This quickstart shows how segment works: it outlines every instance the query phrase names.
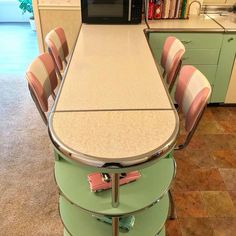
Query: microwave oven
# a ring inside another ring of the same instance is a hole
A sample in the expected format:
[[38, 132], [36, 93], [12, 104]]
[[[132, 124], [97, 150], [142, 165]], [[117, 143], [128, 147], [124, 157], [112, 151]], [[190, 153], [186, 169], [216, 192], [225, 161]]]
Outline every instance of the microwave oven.
[[83, 23], [100, 24], [136, 24], [141, 23], [142, 17], [142, 0], [81, 0], [82, 21]]

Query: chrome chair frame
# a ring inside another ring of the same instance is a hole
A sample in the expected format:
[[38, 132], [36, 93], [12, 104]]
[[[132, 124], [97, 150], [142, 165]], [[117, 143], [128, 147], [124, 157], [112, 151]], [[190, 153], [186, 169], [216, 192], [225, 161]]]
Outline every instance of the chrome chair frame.
[[[44, 111], [42, 109], [39, 102], [38, 101], [34, 91], [29, 84], [28, 82], [28, 87], [32, 98], [42, 119], [46, 126], [48, 126], [48, 120], [46, 116]], [[52, 95], [53, 99], [54, 101], [56, 97], [56, 96], [54, 92], [54, 90], [51, 95]]]
[[48, 122], [47, 118], [40, 105], [33, 90], [28, 83], [28, 87], [32, 98], [39, 112], [42, 119], [46, 126], [48, 126]]
[[62, 80], [63, 78], [61, 73], [58, 67], [52, 52], [50, 48], [51, 47], [48, 47], [48, 51], [52, 58], [55, 65], [55, 67], [56, 73], [59, 79]]

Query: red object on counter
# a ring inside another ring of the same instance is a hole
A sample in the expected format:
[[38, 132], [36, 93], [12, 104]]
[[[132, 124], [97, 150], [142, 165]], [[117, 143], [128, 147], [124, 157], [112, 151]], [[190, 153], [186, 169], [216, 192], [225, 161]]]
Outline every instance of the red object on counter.
[[154, 12], [154, 8], [155, 4], [154, 5], [154, 0], [149, 0], [148, 13], [148, 19], [151, 20], [153, 19]]
[[154, 13], [153, 18], [156, 19], [161, 19], [162, 16], [163, 2], [162, 0], [157, 0], [154, 7]]

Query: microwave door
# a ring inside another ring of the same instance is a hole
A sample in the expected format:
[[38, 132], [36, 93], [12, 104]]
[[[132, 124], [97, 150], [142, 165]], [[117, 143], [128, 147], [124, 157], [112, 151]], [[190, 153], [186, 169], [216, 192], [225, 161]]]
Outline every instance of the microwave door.
[[82, 12], [82, 19], [84, 23], [124, 23], [131, 20], [131, 10], [132, 0], [81, 0]]

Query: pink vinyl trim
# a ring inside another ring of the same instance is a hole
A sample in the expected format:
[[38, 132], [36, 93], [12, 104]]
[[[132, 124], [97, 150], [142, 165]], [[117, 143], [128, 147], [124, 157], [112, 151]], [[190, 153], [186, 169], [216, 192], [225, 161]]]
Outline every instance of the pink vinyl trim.
[[210, 90], [207, 86], [200, 91], [194, 99], [187, 113], [186, 118], [185, 127], [187, 132], [190, 132], [194, 125], [197, 120], [198, 117], [204, 108], [207, 102], [207, 99], [210, 92]]
[[189, 82], [192, 77], [193, 74], [196, 70], [196, 68], [192, 66], [186, 65], [187, 66], [183, 66], [181, 70], [180, 69], [179, 77], [176, 88], [175, 95], [175, 100], [182, 110], [183, 103], [182, 105], [184, 94], [184, 92]]
[[168, 72], [167, 73], [167, 77], [166, 77], [167, 79], [166, 80], [167, 84], [170, 84], [174, 78], [177, 69], [181, 59], [185, 51], [184, 50], [180, 50], [175, 56], [173, 60], [173, 62], [171, 66], [171, 70]]
[[33, 90], [38, 101], [40, 105], [42, 110], [45, 112], [49, 111], [48, 110], [48, 104], [47, 97], [44, 90], [42, 85], [41, 84], [38, 80], [36, 76], [30, 71], [29, 70], [26, 74], [26, 77], [28, 81], [29, 85], [32, 89]]
[[[65, 33], [63, 29], [64, 28], [58, 27], [49, 32], [46, 37], [45, 40], [47, 44], [50, 49], [56, 64], [58, 69], [61, 70], [63, 70], [63, 61], [65, 61], [67, 56], [69, 55], [69, 50], [65, 34]], [[54, 42], [55, 39], [57, 39], [57, 42]], [[54, 41], [53, 39], [54, 37]]]
[[57, 86], [58, 84], [57, 76], [56, 75], [54, 62], [50, 55], [51, 54], [46, 53], [39, 55], [39, 58], [42, 62], [44, 64], [45, 68], [46, 69], [49, 76], [51, 87], [51, 91], [53, 92]]
[[48, 38], [48, 42], [47, 40], [50, 49], [52, 53], [56, 63], [59, 69], [59, 70], [63, 70], [63, 67], [61, 58], [60, 58], [58, 50], [55, 45], [50, 38], [49, 40]]
[[55, 32], [57, 33], [59, 40], [60, 40], [64, 55], [64, 58], [60, 58], [62, 59], [62, 61], [68, 56], [69, 52], [69, 51], [66, 38], [64, 30], [60, 27], [56, 27], [58, 28], [55, 28]]
[[171, 46], [174, 42], [176, 39], [177, 38], [171, 36], [167, 38], [164, 44], [161, 58], [161, 65], [164, 69], [166, 66], [166, 64], [168, 56], [169, 51]]
[[63, 29], [60, 27], [55, 28], [54, 30], [58, 36], [60, 40], [61, 44], [62, 45], [66, 40], [65, 34]]

